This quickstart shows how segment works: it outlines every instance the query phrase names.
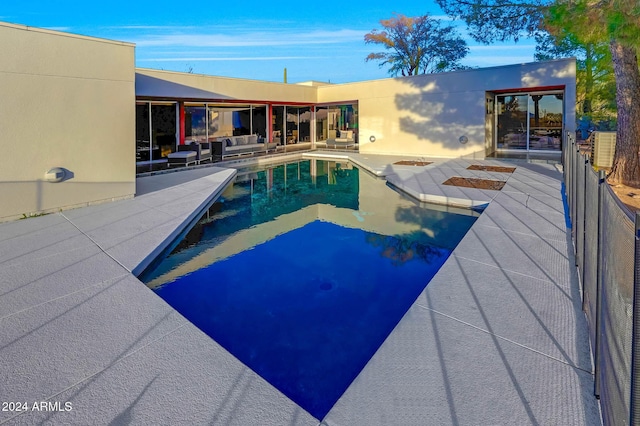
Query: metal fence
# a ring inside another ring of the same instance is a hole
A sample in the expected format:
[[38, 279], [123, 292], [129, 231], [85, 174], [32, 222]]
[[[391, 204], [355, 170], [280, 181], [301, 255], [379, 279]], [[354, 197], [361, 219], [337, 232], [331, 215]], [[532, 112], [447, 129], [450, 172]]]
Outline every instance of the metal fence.
[[576, 264], [582, 288], [583, 307], [589, 326], [592, 350], [594, 355], [595, 379], [594, 393], [601, 401], [604, 425], [640, 424], [640, 213], [632, 214], [630, 210], [622, 204], [606, 182], [604, 171], [596, 172], [590, 163], [588, 155], [581, 154], [573, 136], [569, 134], [563, 152], [564, 177], [568, 212], [571, 218]]

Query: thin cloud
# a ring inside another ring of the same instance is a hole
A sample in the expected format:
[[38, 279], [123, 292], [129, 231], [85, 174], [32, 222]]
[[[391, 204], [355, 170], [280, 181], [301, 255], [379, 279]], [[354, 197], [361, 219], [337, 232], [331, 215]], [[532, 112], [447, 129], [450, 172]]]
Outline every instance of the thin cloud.
[[327, 31], [320, 30], [304, 33], [283, 32], [231, 34], [183, 34], [157, 35], [146, 36], [134, 41], [138, 47], [172, 46], [199, 47], [250, 47], [283, 46], [318, 44], [336, 44], [355, 41], [362, 41], [366, 32], [359, 30], [349, 30]]
[[43, 27], [46, 29], [54, 31], [69, 32], [72, 30], [71, 27], [55, 26], [53, 27]]
[[501, 56], [475, 56], [469, 57], [467, 61], [471, 66], [490, 66], [505, 65], [534, 62], [533, 55], [525, 56], [526, 55], [515, 56], [517, 55]]
[[183, 26], [178, 26], [156, 25], [124, 25], [122, 26], [108, 26], [103, 28], [114, 30], [121, 30], [119, 29], [129, 30], [133, 29], [134, 30], [181, 30], [192, 28], [195, 27]]
[[285, 60], [298, 60], [321, 59], [325, 59], [323, 58], [307, 56], [273, 56], [271, 57], [186, 57], [188, 58], [180, 57], [156, 58], [138, 59], [138, 62], [182, 62], [205, 61], [262, 61]]
[[535, 45], [522, 44], [520, 45], [483, 45], [469, 46], [470, 51], [520, 51], [531, 48], [535, 48]]
[[255, 20], [246, 19], [237, 22], [229, 21], [223, 24], [209, 25], [160, 25], [138, 24], [110, 26], [102, 27], [111, 30], [157, 30], [162, 33], [170, 31], [180, 33], [186, 30], [191, 30], [196, 29], [200, 32], [214, 32], [222, 30], [233, 29], [237, 31], [245, 29], [255, 29], [256, 27], [265, 28], [275, 25], [283, 26], [290, 25], [297, 25], [296, 21], [270, 20]]

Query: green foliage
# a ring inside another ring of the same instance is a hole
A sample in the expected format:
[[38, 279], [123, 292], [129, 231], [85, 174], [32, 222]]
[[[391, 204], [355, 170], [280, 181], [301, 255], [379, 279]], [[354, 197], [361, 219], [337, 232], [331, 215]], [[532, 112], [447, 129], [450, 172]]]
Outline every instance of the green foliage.
[[583, 43], [590, 43], [607, 42], [614, 39], [624, 45], [636, 48], [640, 42], [640, 6], [636, 0], [610, 0], [606, 2], [591, 0], [559, 0], [549, 7], [545, 15], [545, 26], [550, 32], [557, 33], [563, 31], [571, 34]]
[[559, 36], [553, 35], [545, 31], [540, 31], [534, 36], [536, 43], [534, 58], [537, 61], [544, 61], [575, 56], [579, 59], [584, 55], [584, 46], [573, 36], [569, 34], [563, 34]]
[[365, 43], [381, 45], [386, 51], [369, 54], [365, 60], [369, 61], [373, 60], [380, 61], [380, 66], [390, 66], [389, 71], [390, 75], [413, 75], [446, 71], [464, 68], [459, 62], [467, 55], [469, 50], [464, 40], [459, 36], [454, 27], [441, 25], [440, 21], [433, 19], [428, 14], [418, 17], [407, 17], [403, 15], [396, 15], [389, 19], [379, 21], [385, 30], [380, 31], [374, 30], [364, 36]]
[[441, 7], [443, 11], [453, 18], [463, 20], [466, 24], [472, 37], [477, 41], [487, 44], [497, 41], [503, 41], [513, 40], [517, 42], [521, 37], [531, 37], [540, 31], [542, 21], [547, 8], [552, 2], [547, 0], [436, 0], [437, 4]]
[[535, 60], [542, 61], [575, 56], [577, 61], [577, 115], [581, 122], [601, 123], [608, 128], [615, 127], [616, 109], [616, 97], [615, 81], [610, 51], [607, 43], [586, 44], [582, 43], [573, 35], [562, 31], [559, 36], [544, 32], [540, 32], [535, 37], [536, 43]]
[[[577, 76], [578, 84], [578, 96], [583, 95], [582, 103], [584, 115], [595, 122], [615, 122], [617, 113], [616, 96], [616, 85], [613, 62], [609, 45], [612, 39], [635, 50], [640, 43], [640, 7], [636, 1], [616, 0], [606, 2], [597, 2], [593, 0], [573, 0], [569, 1], [558, 1], [547, 9], [544, 24], [556, 39], [571, 39], [573, 45], [577, 46], [578, 68]], [[585, 103], [591, 109], [584, 110]]]

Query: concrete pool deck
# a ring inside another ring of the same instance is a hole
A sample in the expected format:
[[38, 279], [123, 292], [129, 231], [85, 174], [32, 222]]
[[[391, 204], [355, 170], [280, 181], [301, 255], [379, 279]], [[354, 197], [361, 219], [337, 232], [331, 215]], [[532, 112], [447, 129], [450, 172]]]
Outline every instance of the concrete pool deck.
[[[235, 175], [235, 170], [214, 166], [138, 178], [135, 198], [0, 225], [0, 402], [15, 403], [26, 411], [0, 411], [0, 424], [210, 424], [317, 425], [321, 423], [207, 337], [140, 282], [134, 275], [159, 253]], [[511, 424], [601, 425], [598, 401], [593, 396], [593, 378], [587, 330], [560, 190], [562, 176], [557, 165], [435, 158], [430, 166], [393, 166], [400, 157], [318, 152], [288, 156], [347, 158], [408, 193], [484, 203], [489, 205], [365, 368], [322, 421], [322, 425]], [[451, 175], [507, 180], [501, 192], [440, 185]], [[471, 164], [516, 166], [514, 174], [465, 170]]]

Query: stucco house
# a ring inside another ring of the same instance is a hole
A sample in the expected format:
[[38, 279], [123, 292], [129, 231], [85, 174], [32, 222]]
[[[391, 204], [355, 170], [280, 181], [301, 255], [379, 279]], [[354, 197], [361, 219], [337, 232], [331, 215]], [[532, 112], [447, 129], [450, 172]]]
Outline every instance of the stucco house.
[[0, 139], [4, 154], [0, 171], [0, 220], [135, 196], [136, 165], [163, 163], [181, 145], [206, 141], [225, 145], [238, 136], [255, 136], [255, 141], [283, 146], [294, 144], [311, 149], [327, 148], [340, 139], [360, 153], [481, 159], [503, 153], [559, 153], [566, 133], [575, 130], [576, 68], [575, 59], [567, 59], [341, 84], [313, 82], [289, 84], [136, 68], [134, 44], [0, 22], [0, 47], [6, 60], [0, 61]]

